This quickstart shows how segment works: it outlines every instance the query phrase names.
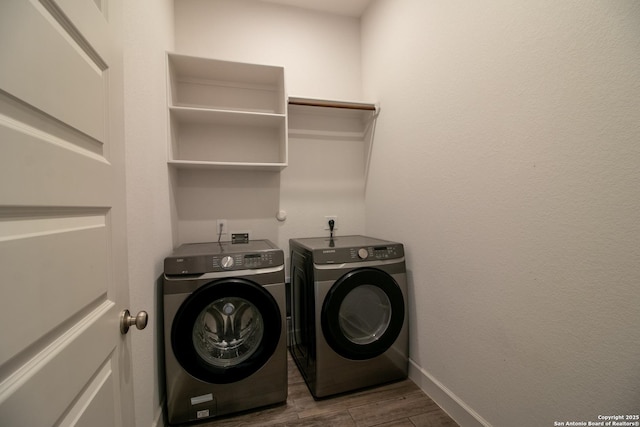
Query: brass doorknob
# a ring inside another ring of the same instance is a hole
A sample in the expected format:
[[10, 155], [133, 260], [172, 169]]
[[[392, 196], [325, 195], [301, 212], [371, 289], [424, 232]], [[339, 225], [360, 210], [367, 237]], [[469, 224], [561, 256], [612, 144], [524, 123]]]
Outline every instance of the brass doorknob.
[[135, 325], [138, 330], [141, 330], [145, 328], [148, 322], [148, 315], [146, 311], [140, 311], [134, 318], [130, 313], [128, 309], [126, 309], [121, 313], [120, 320], [120, 330], [122, 334], [126, 334], [131, 326]]

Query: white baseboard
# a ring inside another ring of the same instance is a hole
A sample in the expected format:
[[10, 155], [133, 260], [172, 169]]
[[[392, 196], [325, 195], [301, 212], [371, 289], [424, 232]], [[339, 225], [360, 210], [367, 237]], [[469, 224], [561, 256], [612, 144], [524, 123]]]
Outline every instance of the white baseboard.
[[409, 360], [409, 378], [458, 423], [462, 427], [493, 427], [451, 391], [426, 371], [417, 365], [411, 360]]

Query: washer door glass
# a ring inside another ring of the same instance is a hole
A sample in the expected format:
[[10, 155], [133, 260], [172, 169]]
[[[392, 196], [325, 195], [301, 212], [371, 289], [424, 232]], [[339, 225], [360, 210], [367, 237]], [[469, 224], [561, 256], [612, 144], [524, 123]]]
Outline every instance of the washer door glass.
[[171, 347], [178, 362], [182, 368], [194, 377], [205, 382], [219, 384], [228, 384], [248, 377], [263, 367], [276, 351], [281, 340], [284, 321], [277, 300], [262, 286], [243, 278], [229, 278], [210, 282], [197, 289], [181, 304], [172, 322], [171, 333]]
[[196, 319], [193, 329], [192, 337], [195, 350], [201, 358], [212, 365], [220, 367], [227, 367], [236, 365], [246, 360], [256, 351], [262, 340], [264, 332], [264, 321], [258, 309], [250, 302], [244, 299], [235, 297], [229, 297], [216, 300], [207, 306]]
[[345, 337], [354, 343], [359, 345], [370, 344], [376, 341], [387, 329], [390, 323], [392, 310], [390, 300], [386, 293], [376, 286], [370, 285], [362, 285], [355, 288], [347, 294], [340, 306], [339, 313], [339, 322], [340, 328]]

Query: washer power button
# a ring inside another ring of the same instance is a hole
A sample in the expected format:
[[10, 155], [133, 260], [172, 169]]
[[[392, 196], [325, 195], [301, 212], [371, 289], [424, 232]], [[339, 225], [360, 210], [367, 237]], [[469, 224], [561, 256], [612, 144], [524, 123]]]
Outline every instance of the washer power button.
[[221, 264], [222, 268], [228, 269], [233, 267], [234, 265], [234, 259], [230, 256], [224, 256], [221, 261]]

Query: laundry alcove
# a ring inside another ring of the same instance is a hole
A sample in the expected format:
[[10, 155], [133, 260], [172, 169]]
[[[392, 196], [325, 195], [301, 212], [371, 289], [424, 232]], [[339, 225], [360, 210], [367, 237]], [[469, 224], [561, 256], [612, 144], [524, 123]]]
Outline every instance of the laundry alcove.
[[[379, 107], [373, 103], [286, 96], [284, 67], [243, 63], [167, 52], [168, 111], [169, 119], [168, 164], [171, 170], [171, 183], [174, 206], [173, 228], [177, 243], [202, 242], [216, 238], [216, 220], [228, 220], [228, 231], [221, 240], [230, 240], [230, 233], [249, 233], [251, 239], [270, 239], [286, 250], [289, 238], [297, 236], [322, 235], [324, 231], [324, 215], [340, 216], [339, 233], [364, 233], [364, 193], [369, 161]], [[280, 222], [275, 215], [284, 210], [286, 219]]]

